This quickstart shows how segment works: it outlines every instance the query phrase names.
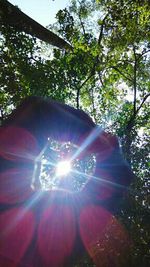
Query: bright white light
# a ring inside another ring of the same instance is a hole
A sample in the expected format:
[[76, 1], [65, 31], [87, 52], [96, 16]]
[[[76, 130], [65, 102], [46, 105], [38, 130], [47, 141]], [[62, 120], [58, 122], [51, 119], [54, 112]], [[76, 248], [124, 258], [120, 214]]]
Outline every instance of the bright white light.
[[71, 165], [69, 161], [62, 161], [58, 163], [56, 167], [56, 176], [62, 176], [66, 175], [70, 172], [71, 168]]

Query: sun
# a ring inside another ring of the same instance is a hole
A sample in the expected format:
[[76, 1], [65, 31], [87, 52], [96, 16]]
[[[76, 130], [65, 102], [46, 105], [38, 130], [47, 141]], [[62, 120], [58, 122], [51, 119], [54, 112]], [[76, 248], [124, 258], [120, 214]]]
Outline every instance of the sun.
[[71, 165], [70, 161], [69, 161], [65, 160], [67, 161], [62, 161], [58, 162], [58, 164], [56, 166], [56, 176], [64, 176], [68, 174], [71, 170]]

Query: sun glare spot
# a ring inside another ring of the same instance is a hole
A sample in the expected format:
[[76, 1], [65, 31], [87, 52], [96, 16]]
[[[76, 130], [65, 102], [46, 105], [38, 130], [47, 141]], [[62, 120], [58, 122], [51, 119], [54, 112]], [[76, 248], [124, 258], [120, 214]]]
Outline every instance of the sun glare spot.
[[68, 161], [62, 161], [58, 163], [56, 167], [56, 176], [64, 176], [68, 174], [71, 170], [71, 163]]
[[69, 142], [63, 143], [56, 141], [52, 139], [49, 139], [48, 142], [38, 156], [35, 161], [31, 187], [34, 189], [36, 188], [40, 188], [43, 190], [54, 190], [64, 188], [64, 187], [74, 192], [80, 191], [87, 181], [93, 175], [95, 171], [96, 161], [96, 155], [93, 154], [89, 155], [85, 155], [84, 158], [79, 158], [80, 153], [85, 149], [79, 149], [81, 148]]

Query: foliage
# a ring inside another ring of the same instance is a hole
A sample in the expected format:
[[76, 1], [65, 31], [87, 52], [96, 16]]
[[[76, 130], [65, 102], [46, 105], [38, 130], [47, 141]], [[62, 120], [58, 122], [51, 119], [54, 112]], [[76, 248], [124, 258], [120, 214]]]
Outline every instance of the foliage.
[[[69, 7], [59, 11], [56, 16], [57, 24], [48, 26], [73, 46], [73, 51], [61, 50], [53, 48], [38, 41], [34, 38], [24, 33], [19, 33], [13, 28], [9, 26], [1, 28], [0, 44], [1, 48], [0, 53], [1, 60], [0, 61], [1, 70], [0, 81], [1, 88], [0, 99], [1, 115], [2, 119], [10, 112], [10, 109], [17, 105], [20, 100], [28, 95], [35, 95], [46, 96], [72, 105], [78, 108], [81, 108], [92, 116], [96, 123], [100, 124], [107, 130], [117, 134], [120, 140], [124, 155], [131, 165], [136, 175], [128, 199], [124, 204], [121, 212], [118, 216], [124, 223], [127, 227], [133, 239], [135, 245], [131, 257], [130, 266], [146, 266], [148, 259], [148, 191], [149, 165], [148, 161], [149, 155], [149, 114], [150, 112], [148, 102], [150, 94], [150, 81], [149, 77], [150, 65], [150, 33], [149, 29], [150, 21], [150, 15], [149, 11], [150, 5], [148, 0], [139, 1], [135, 0], [85, 0], [72, 0]], [[78, 266], [83, 266], [82, 263]]]

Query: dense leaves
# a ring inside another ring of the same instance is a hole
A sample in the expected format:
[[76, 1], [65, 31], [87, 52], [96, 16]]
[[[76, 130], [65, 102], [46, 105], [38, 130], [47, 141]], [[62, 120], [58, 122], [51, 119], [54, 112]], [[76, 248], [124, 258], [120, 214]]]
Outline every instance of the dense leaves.
[[[59, 11], [56, 16], [57, 20], [57, 24], [48, 26], [51, 29], [72, 45], [73, 49], [69, 51], [63, 49], [59, 50], [39, 41], [23, 32], [17, 32], [17, 30], [8, 25], [1, 27], [0, 44], [0, 66], [1, 70], [0, 79], [1, 90], [0, 95], [1, 120], [3, 120], [12, 109], [27, 95], [37, 95], [49, 97], [72, 105], [85, 111], [91, 115], [95, 122], [102, 125], [107, 130], [117, 134], [120, 140], [125, 157], [131, 164], [136, 176], [127, 199], [124, 203], [121, 211], [118, 217], [123, 221], [132, 237], [134, 245], [132, 253], [126, 264], [133, 266], [146, 266], [148, 262], [148, 193], [149, 165], [148, 161], [149, 155], [149, 116], [150, 80], [149, 76], [150, 68], [150, 5], [148, 0], [139, 1], [131, 0], [112, 0], [82, 1], [72, 0], [69, 7]], [[86, 258], [79, 261], [79, 266], [94, 266]]]

